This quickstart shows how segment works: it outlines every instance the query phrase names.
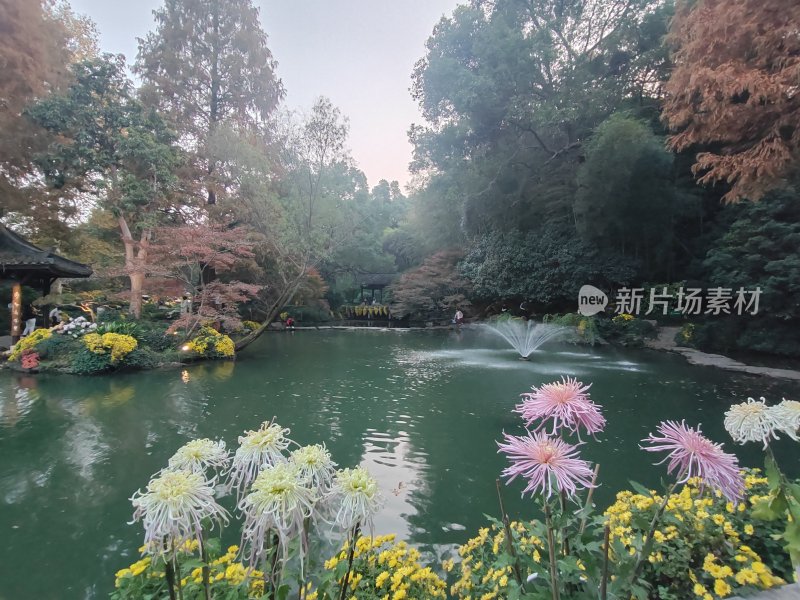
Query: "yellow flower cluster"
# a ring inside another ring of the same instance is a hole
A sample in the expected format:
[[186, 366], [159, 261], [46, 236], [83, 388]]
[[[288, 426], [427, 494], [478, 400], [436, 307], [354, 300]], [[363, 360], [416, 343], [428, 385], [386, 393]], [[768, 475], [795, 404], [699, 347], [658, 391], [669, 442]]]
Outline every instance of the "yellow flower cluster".
[[33, 348], [42, 341], [49, 338], [52, 334], [49, 329], [37, 329], [32, 333], [25, 337], [15, 344], [11, 353], [8, 358], [9, 361], [16, 361], [21, 358], [23, 351]]
[[114, 333], [106, 333], [101, 335], [96, 333], [88, 333], [83, 338], [84, 344], [93, 354], [105, 354], [110, 352], [111, 358], [111, 362], [116, 364], [124, 359], [124, 357], [137, 348], [138, 344], [137, 340], [130, 335]]
[[366, 316], [373, 317], [387, 316], [391, 313], [386, 305], [357, 305], [355, 306], [346, 306], [342, 308], [347, 317], [357, 316], [360, 317]]
[[[653, 578], [657, 578], [662, 569], [684, 568], [682, 580], [691, 584], [691, 592], [703, 600], [728, 597], [743, 586], [767, 589], [785, 582], [774, 574], [755, 551], [741, 540], [755, 535], [755, 528], [752, 523], [742, 523], [748, 516], [746, 503], [735, 504], [725, 501], [718, 492], [701, 492], [700, 481], [694, 478], [676, 494], [672, 494], [667, 501], [663, 525], [653, 533], [654, 545], [648, 558]], [[643, 530], [634, 524], [647, 523], [664, 500], [651, 490], [649, 496], [625, 491], [617, 494], [617, 501], [605, 512], [612, 540], [619, 540], [630, 555], [635, 555], [642, 544]], [[768, 482], [753, 470], [746, 475], [745, 483], [751, 505], [761, 498], [751, 493]], [[672, 579], [679, 575], [670, 573]]]
[[[246, 584], [248, 596], [257, 598], [262, 596], [264, 592], [264, 581], [263, 572], [247, 567], [241, 563], [235, 561], [240, 547], [234, 545], [227, 548], [227, 552], [209, 563], [209, 581], [212, 586], [219, 587], [236, 587]], [[148, 555], [116, 573], [115, 587], [122, 587], [134, 579], [142, 576], [147, 579], [160, 579], [165, 577], [164, 566], [160, 561], [154, 564]], [[181, 588], [203, 585], [203, 569], [199, 567], [194, 569], [181, 579]], [[189, 554], [197, 551], [199, 545], [195, 539], [187, 542], [178, 550], [182, 554]], [[144, 547], [139, 550], [145, 551]]]
[[233, 357], [235, 353], [235, 346], [233, 341], [228, 335], [223, 335], [217, 339], [215, 346], [217, 352], [221, 355], [225, 357]]
[[137, 577], [143, 574], [147, 570], [151, 563], [151, 557], [147, 556], [132, 564], [129, 567], [119, 570], [115, 575], [116, 580], [114, 585], [119, 588], [123, 579], [129, 577]]
[[[507, 543], [505, 530], [495, 524], [490, 528], [479, 529], [478, 536], [469, 540], [459, 548], [458, 552], [462, 560], [458, 566], [459, 577], [451, 587], [451, 594], [458, 598], [472, 598], [484, 600], [507, 598], [509, 582], [512, 577], [512, 566], [494, 567], [498, 554], [505, 551]], [[541, 561], [544, 548], [542, 540], [529, 532], [525, 524], [513, 521], [510, 525], [517, 550], [537, 563]], [[445, 561], [444, 568], [449, 572], [454, 566], [452, 561]]]
[[233, 340], [228, 336], [223, 334], [208, 326], [203, 326], [197, 337], [188, 342], [187, 347], [193, 352], [201, 356], [218, 356], [228, 358], [235, 356], [235, 346]]
[[262, 325], [259, 323], [254, 321], [248, 320], [246, 320], [242, 322], [243, 329], [252, 331], [257, 329]]
[[[357, 540], [348, 592], [354, 597], [363, 597], [359, 592], [366, 592], [365, 597], [376, 597], [386, 600], [445, 598], [445, 582], [428, 567], [421, 567], [419, 551], [404, 542], [394, 543], [395, 535], [387, 535], [376, 537], [362, 537]], [[325, 562], [325, 569], [334, 571], [347, 561], [349, 545], [345, 544], [339, 553]], [[316, 600], [318, 592], [312, 592], [307, 596], [308, 600]]]
[[631, 321], [635, 319], [635, 316], [631, 314], [625, 313], [621, 313], [613, 318], [612, 321], [616, 323], [625, 322]]

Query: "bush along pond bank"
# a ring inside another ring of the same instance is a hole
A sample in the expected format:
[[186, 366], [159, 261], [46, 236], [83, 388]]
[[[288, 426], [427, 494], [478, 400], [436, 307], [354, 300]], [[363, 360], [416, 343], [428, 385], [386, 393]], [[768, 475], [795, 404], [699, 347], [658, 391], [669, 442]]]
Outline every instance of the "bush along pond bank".
[[[591, 399], [588, 385], [565, 378], [526, 392], [514, 412], [520, 419], [520, 435], [503, 434], [497, 448], [509, 461], [501, 475], [509, 486], [519, 479], [530, 499], [530, 518], [511, 518], [503, 508], [504, 487], [497, 481], [499, 514], [453, 554], [426, 564], [418, 551], [392, 536], [372, 536], [372, 524], [384, 500], [376, 481], [364, 467], [338, 469], [324, 443], [300, 447], [289, 438], [290, 431], [271, 420], [237, 438], [238, 446], [232, 453], [221, 440], [195, 439], [177, 450], [165, 467], [132, 497], [133, 517], [145, 530], [140, 559], [117, 571], [113, 600], [303, 598], [307, 600], [364, 599], [480, 598], [684, 600], [690, 598], [713, 600], [780, 587], [795, 579], [800, 560], [800, 483], [784, 476], [769, 447], [777, 435], [798, 439], [800, 403], [787, 400], [773, 405], [753, 400], [732, 406], [721, 418], [735, 443], [757, 443], [765, 448], [765, 469], [740, 469], [736, 457], [686, 422], [663, 421], [641, 442], [640, 451], [650, 452], [669, 478], [662, 492], [634, 484], [599, 514], [591, 501], [601, 470], [581, 457], [580, 440], [602, 435], [606, 422], [602, 407]], [[236, 521], [240, 542], [224, 547], [218, 537], [220, 530]]]
[[[14, 345], [0, 365], [8, 369], [37, 373], [51, 372], [81, 375], [90, 375], [119, 371], [136, 371], [188, 363], [202, 360], [231, 359], [235, 357], [233, 338], [209, 325], [203, 325], [188, 331], [170, 330], [164, 323], [141, 321], [136, 322], [121, 320], [94, 324], [81, 316], [67, 323], [48, 329], [38, 329]], [[259, 325], [246, 321], [240, 332], [243, 336]]]

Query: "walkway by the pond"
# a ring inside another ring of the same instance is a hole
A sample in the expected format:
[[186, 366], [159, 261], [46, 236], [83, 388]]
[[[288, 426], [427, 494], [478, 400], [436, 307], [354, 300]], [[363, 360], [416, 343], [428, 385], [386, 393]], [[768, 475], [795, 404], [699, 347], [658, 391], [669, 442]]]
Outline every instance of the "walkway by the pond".
[[[747, 600], [796, 600], [800, 599], [800, 584], [795, 583], [769, 590], [764, 591], [756, 594], [747, 596]], [[729, 600], [745, 600], [738, 596], [737, 596], [729, 598]]]
[[695, 349], [679, 346], [675, 343], [675, 338], [679, 331], [680, 327], [662, 327], [659, 331], [656, 339], [647, 341], [646, 345], [652, 349], [672, 351], [682, 355], [693, 365], [718, 367], [725, 370], [759, 375], [776, 378], [800, 381], [800, 371], [767, 367], [752, 366], [722, 355], [706, 353]]

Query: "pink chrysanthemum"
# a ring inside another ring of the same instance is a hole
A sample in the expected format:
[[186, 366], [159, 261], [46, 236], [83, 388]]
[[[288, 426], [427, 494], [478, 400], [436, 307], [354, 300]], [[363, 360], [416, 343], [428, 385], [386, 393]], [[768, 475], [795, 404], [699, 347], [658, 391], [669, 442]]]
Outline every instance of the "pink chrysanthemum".
[[592, 384], [585, 386], [576, 379], [562, 377], [562, 381], [545, 384], [538, 388], [533, 385], [532, 392], [522, 394], [523, 401], [514, 410], [521, 415], [528, 427], [535, 421], [542, 420], [537, 430], [541, 429], [549, 419], [553, 420], [553, 435], [557, 434], [559, 427], [564, 427], [579, 435], [582, 427], [590, 436], [600, 432], [605, 428], [606, 421], [599, 408], [589, 397], [588, 391]]
[[704, 484], [720, 491], [730, 500], [735, 502], [743, 498], [744, 484], [736, 457], [723, 451], [722, 444], [712, 442], [702, 434], [699, 425], [696, 429], [686, 426], [685, 422], [664, 421], [657, 428], [659, 436], [651, 434], [644, 440], [651, 447], [643, 447], [644, 450], [654, 452], [666, 451], [669, 455], [660, 464], [669, 460], [668, 469], [669, 474], [677, 473], [681, 478], [677, 483], [683, 483], [693, 477], [699, 477]]
[[573, 496], [579, 488], [592, 488], [592, 471], [588, 462], [578, 458], [578, 451], [576, 447], [558, 438], [551, 437], [542, 432], [520, 437], [504, 434], [506, 443], [498, 443], [499, 451], [507, 455], [512, 465], [503, 471], [502, 475], [509, 478], [508, 483], [521, 475], [528, 483], [522, 494], [529, 492], [533, 495], [537, 493], [545, 493], [548, 498], [554, 491], [565, 492], [569, 496]]

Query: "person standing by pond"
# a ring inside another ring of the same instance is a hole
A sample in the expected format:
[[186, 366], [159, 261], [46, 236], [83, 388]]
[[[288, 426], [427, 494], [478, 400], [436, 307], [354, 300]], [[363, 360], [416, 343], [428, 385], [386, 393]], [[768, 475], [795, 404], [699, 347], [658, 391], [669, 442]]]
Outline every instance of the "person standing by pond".
[[25, 322], [25, 326], [24, 330], [21, 335], [21, 337], [25, 337], [30, 334], [34, 332], [36, 328], [36, 317], [37, 313], [34, 307], [30, 304], [26, 304], [23, 308], [23, 319]]
[[457, 309], [453, 321], [454, 324], [459, 325], [463, 324], [464, 320], [464, 316], [463, 312], [459, 309]]

